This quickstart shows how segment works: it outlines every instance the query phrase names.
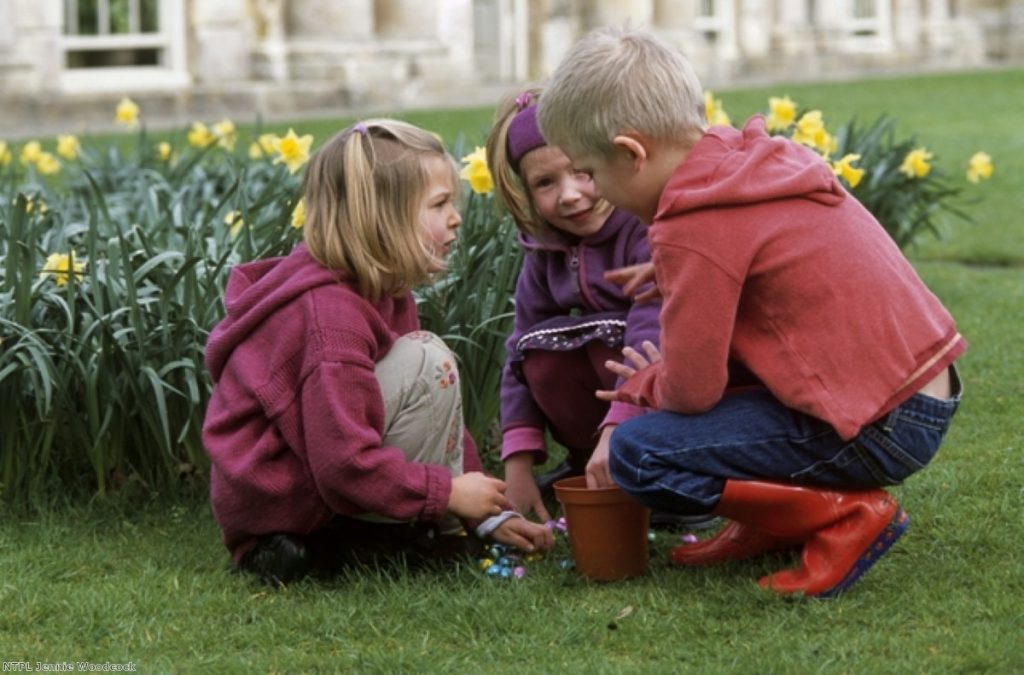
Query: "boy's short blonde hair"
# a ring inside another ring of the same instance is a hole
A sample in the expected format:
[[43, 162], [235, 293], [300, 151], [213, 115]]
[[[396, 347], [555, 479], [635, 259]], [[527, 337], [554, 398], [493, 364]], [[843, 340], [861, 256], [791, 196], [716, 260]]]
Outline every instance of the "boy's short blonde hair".
[[391, 119], [371, 119], [356, 124], [335, 135], [317, 151], [307, 167], [304, 179], [304, 200], [306, 211], [304, 238], [311, 255], [324, 267], [340, 271], [356, 282], [363, 296], [375, 301], [386, 295], [399, 295], [430, 279], [432, 267], [438, 263], [419, 220], [419, 207], [429, 181], [426, 160], [431, 157], [441, 158], [450, 166], [452, 189], [457, 191], [460, 185], [457, 166], [436, 136], [411, 124]]
[[706, 128], [702, 87], [691, 65], [679, 51], [648, 32], [627, 28], [606, 28], [591, 32], [574, 45], [559, 65], [540, 98], [538, 119], [542, 132], [550, 143], [566, 149], [571, 154], [594, 155], [607, 158], [613, 153], [612, 139], [624, 131], [636, 131], [655, 140], [681, 143], [688, 147], [698, 140]]

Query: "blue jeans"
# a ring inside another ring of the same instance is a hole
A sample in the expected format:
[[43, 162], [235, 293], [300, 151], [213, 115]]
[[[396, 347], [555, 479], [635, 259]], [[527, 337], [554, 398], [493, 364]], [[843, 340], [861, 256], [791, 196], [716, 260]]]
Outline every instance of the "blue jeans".
[[709, 513], [718, 502], [726, 480], [761, 480], [836, 489], [865, 489], [898, 484], [928, 463], [936, 453], [961, 400], [962, 386], [955, 368], [950, 367], [952, 398], [946, 401], [918, 393], [880, 419], [864, 428], [852, 441], [843, 441], [828, 423], [784, 406], [764, 388], [727, 395], [707, 413], [688, 415], [659, 411], [636, 417], [618, 426], [611, 437], [610, 468], [614, 481], [637, 500], [654, 509], [687, 514]]

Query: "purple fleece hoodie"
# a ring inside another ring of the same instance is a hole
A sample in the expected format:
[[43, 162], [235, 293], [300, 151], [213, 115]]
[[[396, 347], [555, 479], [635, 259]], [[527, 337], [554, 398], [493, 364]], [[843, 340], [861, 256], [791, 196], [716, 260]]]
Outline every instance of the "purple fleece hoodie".
[[[626, 324], [624, 343], [638, 349], [644, 340], [659, 344], [659, 319], [660, 301], [637, 304], [624, 295], [620, 286], [604, 279], [604, 271], [650, 261], [650, 251], [646, 237], [647, 226], [629, 212], [615, 209], [599, 232], [574, 242], [566, 240], [540, 242], [523, 237], [523, 244], [527, 251], [516, 287], [514, 329], [506, 343], [508, 354], [502, 377], [501, 394], [502, 460], [517, 452], [542, 450], [546, 447], [544, 437], [546, 422], [528, 387], [516, 377], [512, 363], [522, 357], [515, 349], [519, 339], [542, 323], [547, 327], [565, 328], [599, 318], [624, 320]], [[613, 403], [601, 426], [620, 422], [642, 413], [644, 409], [623, 403]], [[543, 452], [536, 460], [544, 461]]]
[[[211, 502], [226, 545], [237, 563], [260, 535], [276, 532], [306, 534], [323, 526], [334, 514], [355, 515], [369, 512], [401, 520], [437, 521], [446, 513], [452, 480], [448, 468], [410, 462], [400, 448], [382, 446], [385, 410], [374, 368], [398, 336], [420, 329], [415, 303], [411, 293], [370, 303], [336, 272], [321, 267], [301, 244], [288, 256], [240, 265], [231, 272], [226, 292], [227, 316], [213, 329], [206, 348], [206, 362], [215, 384], [204, 422], [203, 440], [211, 461]], [[465, 434], [464, 470], [480, 471], [480, 463], [473, 440]]]

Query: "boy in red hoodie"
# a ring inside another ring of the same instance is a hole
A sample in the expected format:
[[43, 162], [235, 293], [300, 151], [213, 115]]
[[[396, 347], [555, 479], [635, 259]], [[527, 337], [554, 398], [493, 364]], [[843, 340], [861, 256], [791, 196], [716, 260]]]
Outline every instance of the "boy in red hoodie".
[[[539, 121], [546, 139], [563, 149], [579, 170], [590, 173], [606, 199], [648, 221], [653, 264], [617, 273], [628, 291], [653, 278], [662, 297], [660, 350], [646, 344], [644, 354], [623, 350], [631, 365], [608, 362], [608, 367], [628, 380], [619, 390], [598, 395], [660, 410], [621, 424], [611, 439], [611, 474], [624, 490], [650, 507], [683, 513], [715, 513], [732, 521], [713, 539], [676, 548], [671, 557], [679, 565], [706, 565], [791, 546], [801, 548], [801, 566], [761, 578], [760, 584], [780, 592], [830, 597], [850, 587], [905, 530], [910, 519], [882, 486], [898, 484], [933, 458], [960, 401], [961, 385], [953, 363], [967, 348], [950, 315], [924, 284], [875, 218], [840, 186], [828, 165], [812, 151], [785, 138], [767, 136], [763, 117], [752, 117], [742, 130], [705, 126], [702, 88], [684, 56], [652, 36], [638, 31], [612, 29], [594, 32], [575, 45], [558, 68], [540, 100]], [[754, 374], [763, 386], [729, 389], [729, 366], [736, 363]]]

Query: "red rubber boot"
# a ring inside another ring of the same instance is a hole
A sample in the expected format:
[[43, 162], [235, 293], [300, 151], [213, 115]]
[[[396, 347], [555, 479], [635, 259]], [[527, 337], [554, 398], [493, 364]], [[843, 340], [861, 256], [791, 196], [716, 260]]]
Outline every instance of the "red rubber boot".
[[792, 548], [802, 543], [799, 539], [781, 538], [737, 521], [731, 521], [714, 536], [701, 542], [675, 546], [670, 553], [670, 560], [673, 564], [687, 566], [708, 566], [733, 561], [740, 560], [767, 552]]
[[728, 481], [715, 512], [781, 540], [804, 541], [800, 568], [779, 572], [763, 578], [758, 583], [781, 593], [802, 593], [819, 597], [832, 597], [849, 589], [906, 530], [910, 520], [891, 495], [880, 489], [844, 492], [757, 481]]

